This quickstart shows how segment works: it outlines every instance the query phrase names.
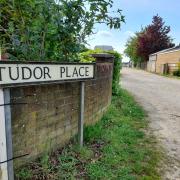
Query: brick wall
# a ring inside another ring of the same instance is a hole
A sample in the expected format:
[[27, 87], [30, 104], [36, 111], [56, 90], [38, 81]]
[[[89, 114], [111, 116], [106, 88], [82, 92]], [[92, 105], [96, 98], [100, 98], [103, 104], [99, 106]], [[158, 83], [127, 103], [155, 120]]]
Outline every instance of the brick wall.
[[[80, 82], [76, 82], [70, 83], [44, 85], [23, 87], [11, 88], [11, 103], [17, 104], [12, 106], [12, 123], [13, 145], [13, 149], [14, 157], [26, 154], [30, 154], [28, 156], [14, 160], [15, 169], [16, 168], [25, 163], [35, 159], [46, 152], [52, 151], [62, 146], [66, 143], [77, 133], [78, 127], [80, 91]], [[93, 124], [99, 120], [111, 102], [112, 86], [112, 76], [113, 62], [97, 62], [96, 71], [96, 79], [86, 81], [85, 86], [85, 124]]]

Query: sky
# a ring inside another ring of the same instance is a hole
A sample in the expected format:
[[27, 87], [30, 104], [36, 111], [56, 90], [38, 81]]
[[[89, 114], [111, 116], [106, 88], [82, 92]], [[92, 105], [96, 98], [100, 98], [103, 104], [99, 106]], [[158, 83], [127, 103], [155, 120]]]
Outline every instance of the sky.
[[[121, 53], [123, 53], [127, 39], [131, 36], [137, 31], [141, 30], [141, 27], [144, 27], [152, 22], [152, 17], [157, 14], [162, 17], [166, 24], [170, 26], [171, 28], [170, 36], [174, 39], [174, 42], [177, 46], [180, 42], [180, 0], [114, 0], [114, 8], [109, 11], [112, 11], [118, 9], [118, 8], [122, 10], [122, 14], [126, 17], [125, 18], [126, 23], [122, 23], [121, 29], [119, 30], [111, 30], [105, 25], [96, 25], [94, 30], [96, 34], [92, 35], [88, 38], [89, 47], [93, 50], [95, 45], [109, 45], [113, 46], [114, 49]], [[129, 59], [127, 57], [123, 56], [123, 61], [128, 61]]]

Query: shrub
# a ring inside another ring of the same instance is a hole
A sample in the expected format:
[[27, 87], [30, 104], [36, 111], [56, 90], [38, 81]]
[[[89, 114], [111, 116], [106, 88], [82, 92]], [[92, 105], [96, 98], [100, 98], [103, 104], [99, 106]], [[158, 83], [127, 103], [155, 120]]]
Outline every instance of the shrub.
[[176, 76], [180, 77], [180, 70], [179, 69], [173, 72], [174, 77], [175, 76]]
[[180, 63], [178, 63], [178, 70], [174, 71], [173, 74], [175, 76], [176, 76], [180, 77]]
[[109, 51], [108, 53], [112, 54], [114, 57], [114, 61], [113, 76], [112, 91], [113, 95], [117, 95], [118, 94], [119, 86], [120, 75], [121, 63], [122, 58], [121, 54], [120, 54], [116, 51]]
[[95, 60], [95, 59], [93, 56], [92, 58], [92, 54], [102, 53], [102, 50], [98, 49], [96, 50], [88, 50], [83, 52], [79, 54], [79, 58], [81, 62], [94, 62]]
[[94, 25], [103, 23], [107, 25], [110, 29], [120, 29], [121, 23], [125, 21], [124, 17], [120, 9], [113, 13], [109, 10], [114, 6], [113, 0], [104, 0], [100, 1], [96, 0], [16, 0], [12, 1], [6, 0], [0, 0], [0, 44], [5, 52], [9, 54], [9, 59], [14, 60], [19, 60], [30, 61], [35, 60], [42, 61], [77, 61], [77, 55], [81, 50], [82, 44], [86, 44], [86, 40], [90, 35], [94, 34]]
[[81, 62], [93, 62], [95, 61], [95, 57], [94, 59], [91, 54], [106, 53], [110, 54], [114, 56], [114, 63], [113, 76], [112, 91], [113, 95], [116, 95], [118, 93], [119, 85], [120, 74], [121, 64], [122, 57], [121, 54], [120, 54], [116, 51], [105, 51], [98, 49], [94, 50], [89, 50], [85, 52], [80, 53], [79, 56]]

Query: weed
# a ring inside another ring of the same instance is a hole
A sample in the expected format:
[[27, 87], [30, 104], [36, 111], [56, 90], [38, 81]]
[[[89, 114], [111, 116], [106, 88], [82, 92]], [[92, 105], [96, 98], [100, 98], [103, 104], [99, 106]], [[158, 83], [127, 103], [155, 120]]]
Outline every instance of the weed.
[[27, 180], [32, 178], [32, 174], [31, 170], [30, 170], [26, 168], [24, 168], [20, 169], [17, 173], [16, 176], [18, 180], [20, 179], [21, 180]]
[[[113, 97], [112, 104], [107, 112], [99, 122], [92, 126], [85, 127], [84, 132], [84, 136], [85, 144], [83, 149], [76, 145], [73, 141], [67, 146], [49, 156], [45, 156], [41, 159], [39, 164], [40, 168], [38, 173], [32, 170], [33, 177], [39, 177], [34, 179], [68, 179], [100, 179], [104, 180], [108, 179], [135, 180], [156, 180], [160, 179], [157, 169], [158, 164], [161, 158], [161, 151], [157, 150], [155, 138], [145, 134], [148, 124], [145, 113], [142, 109], [126, 91], [119, 89], [118, 95]], [[26, 177], [30, 178], [29, 171], [22, 171], [19, 175], [20, 179]], [[45, 170], [48, 173], [44, 173]]]

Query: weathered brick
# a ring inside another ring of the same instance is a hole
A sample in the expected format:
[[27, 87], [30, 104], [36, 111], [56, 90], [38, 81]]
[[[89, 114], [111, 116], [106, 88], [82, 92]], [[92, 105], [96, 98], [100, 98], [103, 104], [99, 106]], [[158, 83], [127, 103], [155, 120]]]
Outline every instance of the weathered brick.
[[[16, 168], [29, 161], [35, 159], [47, 151], [51, 151], [61, 147], [69, 141], [71, 137], [78, 133], [78, 124], [80, 108], [80, 82], [75, 82], [73, 83], [68, 83], [23, 87], [19, 87], [11, 89], [11, 103], [28, 103], [21, 105], [12, 105], [12, 120], [13, 142], [13, 147], [14, 155], [21, 155], [26, 153], [30, 153], [29, 156], [15, 160], [14, 163]], [[85, 82], [85, 125], [92, 124], [98, 121], [106, 110], [111, 101], [112, 85], [112, 63], [97, 63], [97, 76], [95, 80], [89, 80]]]

